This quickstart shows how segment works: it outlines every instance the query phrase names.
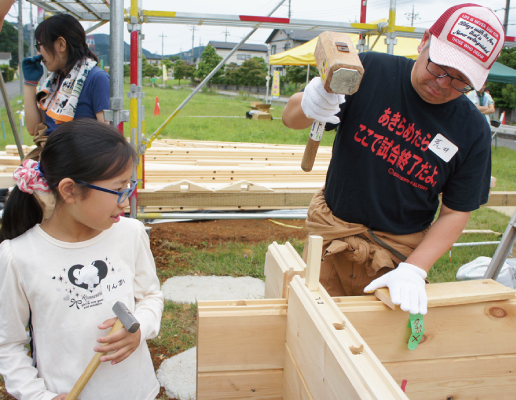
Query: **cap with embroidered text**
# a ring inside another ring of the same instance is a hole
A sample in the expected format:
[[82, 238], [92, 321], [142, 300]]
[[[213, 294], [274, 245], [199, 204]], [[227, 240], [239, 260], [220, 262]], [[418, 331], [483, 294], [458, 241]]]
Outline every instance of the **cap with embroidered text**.
[[490, 69], [503, 47], [505, 39], [503, 27], [496, 15], [490, 9], [471, 3], [466, 3], [449, 8], [435, 23], [430, 29], [432, 36], [429, 52], [430, 59], [436, 64], [457, 69], [465, 75], [476, 90], [480, 90], [487, 78]]

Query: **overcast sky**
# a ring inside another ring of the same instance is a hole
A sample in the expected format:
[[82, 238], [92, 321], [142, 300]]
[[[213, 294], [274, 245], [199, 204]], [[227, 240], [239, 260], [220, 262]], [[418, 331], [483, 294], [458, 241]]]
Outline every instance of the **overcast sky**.
[[[165, 0], [142, 0], [142, 9], [147, 10], [154, 10], [214, 14], [237, 15], [253, 15], [266, 16], [281, 0], [250, 1], [246, 0]], [[360, 22], [360, 0], [327, 0], [323, 1], [305, 0], [290, 0], [290, 18], [327, 21]], [[144, 39], [143, 48], [157, 54], [161, 54], [163, 49], [164, 54], [172, 54], [192, 49], [192, 25], [170, 24], [143, 24]], [[396, 5], [396, 25], [410, 26], [411, 22], [408, 15], [415, 11], [414, 26], [428, 28], [448, 7], [467, 2], [463, 0], [430, 0], [426, 1], [406, 0], [397, 0]], [[239, 42], [252, 28], [238, 28], [195, 25], [194, 46], [205, 45], [211, 40], [220, 41]], [[367, 0], [367, 22], [389, 17], [390, 0]], [[476, 3], [493, 9], [503, 24], [505, 12], [506, 0], [492, 0], [490, 1], [477, 1]], [[260, 28], [246, 43], [263, 44], [273, 30]], [[513, 6], [509, 11], [509, 20], [508, 35], [516, 37], [516, 0], [513, 0]], [[283, 4], [272, 16], [278, 17], [289, 17], [289, 0], [285, 0]], [[17, 21], [18, 11], [17, 1], [7, 16], [8, 21]], [[29, 3], [24, 0], [24, 24], [29, 22]], [[92, 33], [109, 33], [109, 23]], [[130, 0], [124, 0], [124, 7], [130, 8]], [[125, 28], [125, 41], [129, 43], [129, 34]], [[86, 29], [94, 23], [84, 23]], [[33, 5], [34, 19], [36, 15], [36, 9]]]

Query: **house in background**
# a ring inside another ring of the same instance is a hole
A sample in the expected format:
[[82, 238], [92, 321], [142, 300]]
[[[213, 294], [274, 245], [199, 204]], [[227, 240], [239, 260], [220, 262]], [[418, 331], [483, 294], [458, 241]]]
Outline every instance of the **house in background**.
[[[321, 31], [308, 31], [298, 30], [278, 29], [274, 29], [265, 42], [269, 47], [270, 51], [270, 55], [272, 55], [280, 53], [301, 45], [320, 35]], [[285, 73], [285, 66], [272, 66], [274, 70], [279, 70], [283, 76]]]
[[9, 65], [11, 58], [11, 53], [4, 52], [0, 52], [0, 65], [5, 65], [5, 64]]
[[159, 66], [159, 65], [162, 60], [162, 56], [150, 55], [146, 56], [148, 63], [154, 66]]
[[267, 44], [270, 46], [270, 54], [273, 55], [285, 51], [303, 44], [320, 35], [321, 31], [310, 31], [296, 30], [278, 29], [274, 29], [265, 42]]
[[[268, 58], [268, 49], [266, 45], [246, 44], [244, 43], [229, 59], [226, 64], [233, 62], [240, 66], [245, 60], [250, 59], [254, 57], [260, 57], [264, 59], [267, 64]], [[217, 54], [222, 57], [225, 58], [229, 53], [238, 43], [223, 42], [217, 41], [210, 41], [209, 44], [215, 48]]]

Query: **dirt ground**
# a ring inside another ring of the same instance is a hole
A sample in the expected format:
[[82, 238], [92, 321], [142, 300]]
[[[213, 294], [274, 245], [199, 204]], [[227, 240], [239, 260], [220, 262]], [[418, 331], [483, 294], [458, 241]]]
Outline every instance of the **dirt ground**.
[[239, 242], [253, 244], [261, 242], [271, 243], [275, 241], [285, 241], [290, 238], [297, 239], [306, 239], [307, 233], [304, 220], [277, 220], [280, 224], [302, 227], [302, 229], [297, 229], [287, 226], [280, 225], [267, 220], [215, 220], [213, 221], [177, 222], [147, 225], [153, 228], [150, 232], [151, 246], [157, 268], [168, 268], [169, 262], [169, 256], [171, 252], [170, 243], [175, 243], [190, 247], [207, 247], [226, 242]]

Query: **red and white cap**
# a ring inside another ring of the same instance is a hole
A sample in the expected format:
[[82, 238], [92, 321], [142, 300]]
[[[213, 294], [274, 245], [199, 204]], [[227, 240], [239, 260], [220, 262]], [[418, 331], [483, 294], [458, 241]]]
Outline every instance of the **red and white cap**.
[[449, 8], [435, 23], [430, 29], [432, 36], [429, 52], [430, 59], [437, 64], [457, 69], [467, 77], [476, 90], [480, 90], [487, 78], [489, 71], [502, 49], [505, 39], [503, 27], [496, 15], [490, 9], [471, 3], [466, 3]]

